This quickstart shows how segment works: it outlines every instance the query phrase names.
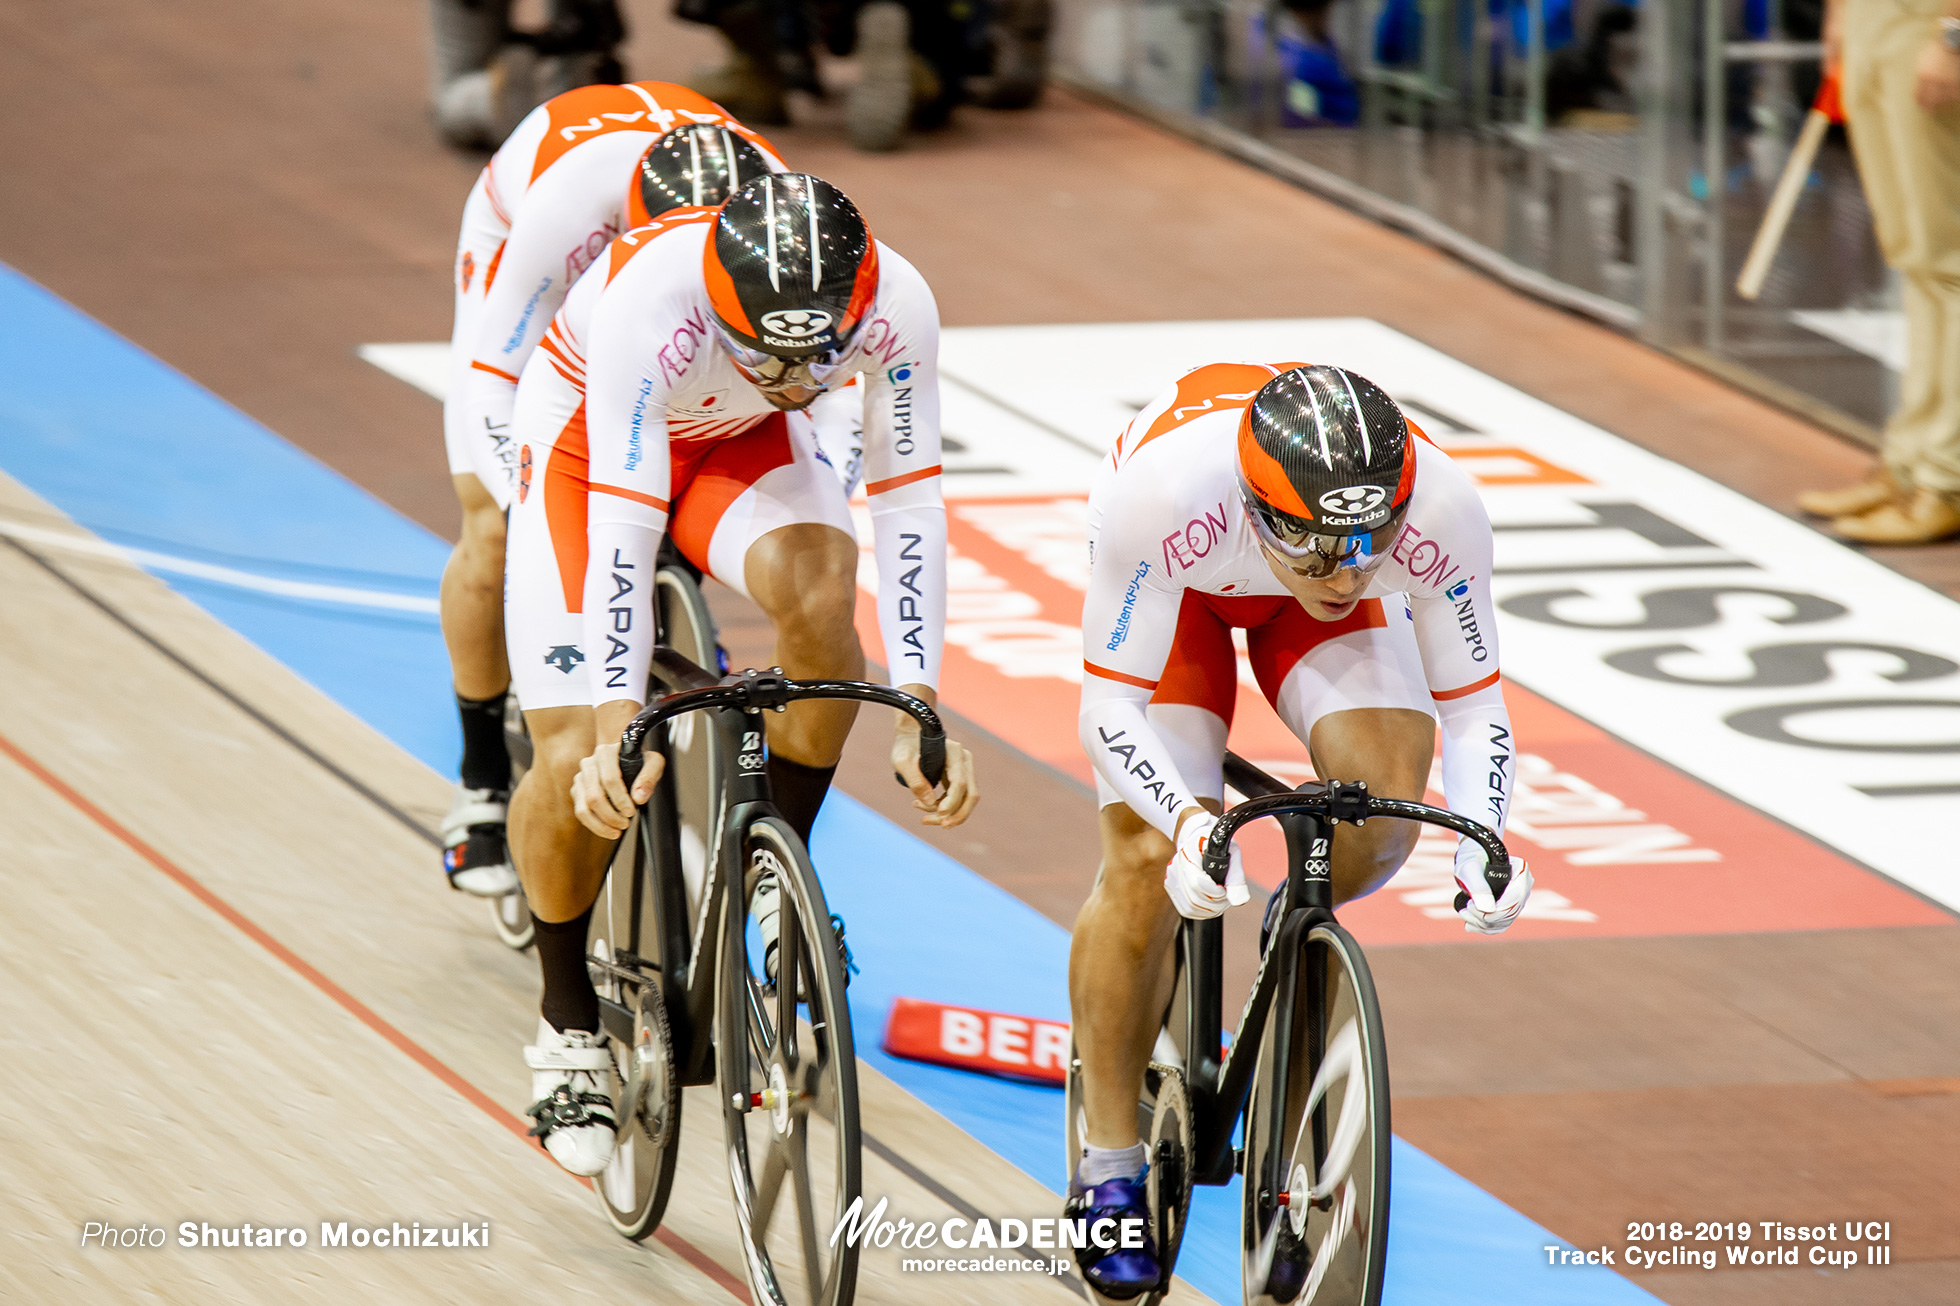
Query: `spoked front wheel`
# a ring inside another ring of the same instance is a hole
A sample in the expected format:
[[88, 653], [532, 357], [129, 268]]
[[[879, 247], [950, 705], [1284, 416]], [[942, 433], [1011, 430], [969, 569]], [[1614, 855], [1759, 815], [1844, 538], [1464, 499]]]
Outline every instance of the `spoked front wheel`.
[[1314, 925], [1300, 941], [1299, 964], [1275, 996], [1245, 1112], [1242, 1262], [1245, 1301], [1253, 1306], [1313, 1303], [1317, 1306], [1379, 1306], [1387, 1246], [1390, 1167], [1390, 1110], [1385, 1041], [1372, 978], [1360, 948], [1338, 924]]
[[[741, 880], [729, 886], [718, 961], [717, 1088], [722, 1097], [735, 1209], [756, 1306], [842, 1306], [854, 1296], [858, 1250], [847, 1237], [832, 1243], [832, 1233], [860, 1193], [860, 1131], [854, 1054], [840, 949], [825, 900], [801, 843], [783, 822], [770, 817], [746, 830]], [[777, 941], [772, 959], [764, 935]]]

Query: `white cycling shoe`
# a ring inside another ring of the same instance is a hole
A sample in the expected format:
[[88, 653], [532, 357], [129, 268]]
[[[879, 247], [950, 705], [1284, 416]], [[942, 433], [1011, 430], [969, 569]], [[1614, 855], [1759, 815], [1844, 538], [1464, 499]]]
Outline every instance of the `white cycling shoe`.
[[535, 1045], [524, 1048], [526, 1062], [533, 1072], [533, 1103], [525, 1113], [534, 1120], [530, 1135], [538, 1137], [554, 1160], [569, 1173], [587, 1177], [599, 1175], [609, 1164], [616, 1146], [617, 1126], [613, 1092], [614, 1062], [604, 1034], [577, 1030], [557, 1031], [541, 1016]]
[[475, 896], [493, 898], [518, 892], [520, 882], [510, 862], [506, 845], [507, 795], [497, 790], [458, 788], [439, 831], [444, 846], [444, 866], [452, 887]]

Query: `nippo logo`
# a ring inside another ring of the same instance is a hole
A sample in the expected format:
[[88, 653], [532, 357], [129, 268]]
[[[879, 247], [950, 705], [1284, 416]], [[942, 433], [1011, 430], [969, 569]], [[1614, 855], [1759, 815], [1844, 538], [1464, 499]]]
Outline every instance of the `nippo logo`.
[[1366, 485], [1339, 488], [1322, 494], [1318, 500], [1320, 507], [1330, 512], [1346, 515], [1356, 515], [1368, 513], [1381, 506], [1388, 497], [1388, 492], [1380, 486]]
[[759, 321], [766, 332], [796, 340], [812, 340], [828, 331], [834, 320], [833, 314], [822, 310], [777, 310], [763, 315]]

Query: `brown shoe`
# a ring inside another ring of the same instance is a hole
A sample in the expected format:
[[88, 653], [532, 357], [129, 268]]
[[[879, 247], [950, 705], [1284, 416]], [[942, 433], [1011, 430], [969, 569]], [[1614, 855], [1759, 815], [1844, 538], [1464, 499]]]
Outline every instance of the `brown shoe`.
[[1903, 496], [1904, 491], [1881, 463], [1864, 481], [1845, 489], [1808, 491], [1797, 495], [1796, 504], [1800, 511], [1812, 516], [1835, 519], [1862, 515]]
[[1903, 546], [1931, 544], [1960, 533], [1960, 510], [1950, 498], [1929, 490], [1920, 489], [1905, 497], [1883, 504], [1861, 515], [1842, 517], [1832, 522], [1832, 530], [1842, 538], [1860, 543]]

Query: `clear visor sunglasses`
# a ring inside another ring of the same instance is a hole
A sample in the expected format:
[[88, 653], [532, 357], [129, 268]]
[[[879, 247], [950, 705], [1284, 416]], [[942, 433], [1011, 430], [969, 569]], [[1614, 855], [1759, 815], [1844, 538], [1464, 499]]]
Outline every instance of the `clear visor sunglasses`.
[[[1327, 580], [1344, 569], [1365, 577], [1377, 570], [1387, 558], [1392, 530], [1356, 535], [1335, 535], [1296, 531], [1274, 518], [1261, 506], [1246, 502], [1245, 508], [1256, 535], [1266, 549], [1280, 557], [1284, 564], [1297, 575], [1314, 580]], [[1374, 546], [1377, 539], [1382, 539], [1382, 548]]]
[[778, 393], [793, 389], [825, 389], [841, 370], [849, 349], [848, 342], [832, 350], [805, 358], [787, 359], [741, 344], [718, 322], [714, 325], [720, 342], [738, 368], [751, 383], [766, 393]]

